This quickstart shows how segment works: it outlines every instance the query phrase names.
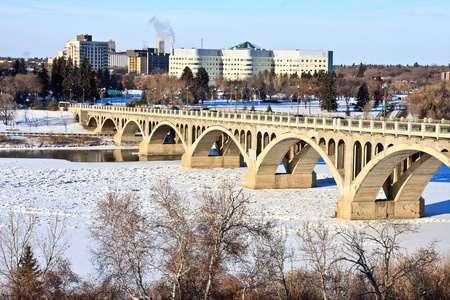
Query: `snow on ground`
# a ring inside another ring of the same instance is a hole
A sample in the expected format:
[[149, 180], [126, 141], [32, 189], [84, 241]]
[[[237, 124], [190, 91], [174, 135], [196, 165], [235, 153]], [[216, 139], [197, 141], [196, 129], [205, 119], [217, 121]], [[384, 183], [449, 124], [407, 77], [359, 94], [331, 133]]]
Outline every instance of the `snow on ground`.
[[[173, 185], [195, 202], [195, 195], [205, 189], [212, 189], [225, 179], [236, 178], [236, 186], [241, 186], [246, 168], [203, 170], [180, 168], [180, 161], [108, 163], [73, 163], [62, 160], [28, 159], [8, 159], [0, 158], [0, 168], [4, 171], [0, 180], [0, 211], [6, 212], [11, 205], [14, 210], [32, 208], [39, 216], [40, 221], [44, 226], [57, 208], [68, 216], [68, 235], [71, 246], [66, 253], [73, 263], [74, 271], [84, 276], [92, 270], [89, 260], [89, 247], [88, 230], [93, 221], [91, 217], [97, 200], [103, 198], [109, 190], [131, 190], [136, 192], [142, 200], [142, 207], [146, 213], [151, 214], [155, 209], [153, 204], [149, 200], [150, 188], [155, 181], [161, 178], [169, 178]], [[319, 221], [324, 222], [336, 230], [349, 227], [363, 228], [365, 222], [349, 221], [334, 219], [334, 205], [340, 194], [325, 164], [320, 164], [316, 167], [318, 187], [310, 189], [268, 190], [245, 190], [251, 197], [251, 212], [258, 219], [263, 213], [266, 218], [276, 220], [291, 233], [302, 226], [303, 222], [308, 221], [315, 223]], [[450, 201], [448, 192], [450, 187], [450, 172], [448, 172], [429, 184], [423, 195], [426, 200], [427, 217], [407, 221], [420, 226], [420, 233], [408, 237], [405, 244], [411, 251], [435, 237], [442, 241], [437, 245], [442, 254], [450, 250]]]
[[74, 119], [72, 113], [65, 111], [28, 110], [27, 108], [23, 110], [17, 110], [13, 122], [7, 126], [0, 122], [0, 132], [5, 132], [36, 133], [87, 133], [88, 131]]
[[[83, 276], [93, 271], [89, 258], [89, 227], [93, 224], [92, 213], [98, 199], [103, 197], [111, 190], [133, 190], [140, 196], [145, 213], [152, 214], [156, 207], [149, 201], [150, 188], [155, 181], [161, 178], [169, 178], [175, 187], [179, 189], [195, 202], [195, 195], [205, 189], [212, 189], [221, 183], [223, 179], [235, 179], [236, 186], [242, 186], [247, 168], [203, 170], [182, 168], [179, 161], [163, 161], [104, 163], [74, 163], [62, 160], [0, 158], [0, 168], [3, 174], [0, 178], [0, 214], [4, 214], [11, 207], [16, 210], [32, 209], [38, 215], [41, 228], [45, 227], [51, 217], [58, 209], [66, 214], [68, 219], [68, 238], [70, 246], [66, 254], [73, 264], [74, 271]], [[251, 212], [258, 219], [262, 214], [267, 218], [279, 221], [291, 235], [307, 220], [313, 223], [324, 222], [336, 231], [343, 228], [363, 228], [366, 223], [358, 221], [347, 221], [334, 218], [335, 203], [340, 196], [338, 189], [326, 165], [319, 162], [315, 169], [317, 173], [317, 187], [309, 189], [269, 190], [246, 190], [251, 196]], [[409, 223], [420, 225], [419, 233], [410, 235], [405, 240], [403, 244], [410, 252], [434, 238], [439, 238], [438, 250], [445, 255], [450, 254], [450, 171], [446, 166], [435, 175], [423, 193], [426, 214], [425, 218], [408, 220]], [[30, 129], [26, 122], [19, 122], [19, 131], [48, 132], [68, 132], [63, 119], [67, 117], [67, 129], [71, 132], [87, 132], [66, 112], [50, 112], [32, 111], [40, 125]], [[274, 110], [295, 111], [296, 107], [291, 110], [289, 105], [273, 106]], [[18, 111], [17, 120], [24, 120], [24, 112]], [[48, 126], [45, 120], [47, 115], [53, 121]], [[5, 130], [5, 126], [0, 125], [0, 132]]]

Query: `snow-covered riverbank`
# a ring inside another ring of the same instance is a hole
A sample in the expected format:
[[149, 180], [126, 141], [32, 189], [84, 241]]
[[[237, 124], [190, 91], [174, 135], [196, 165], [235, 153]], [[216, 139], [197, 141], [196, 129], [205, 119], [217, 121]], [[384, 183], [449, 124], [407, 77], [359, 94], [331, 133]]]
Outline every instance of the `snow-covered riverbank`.
[[[108, 163], [73, 163], [61, 160], [29, 159], [0, 159], [0, 168], [4, 170], [0, 182], [0, 207], [2, 212], [7, 211], [11, 205], [14, 210], [33, 210], [39, 217], [39, 221], [43, 226], [58, 208], [68, 216], [68, 234], [70, 246], [66, 254], [73, 263], [73, 270], [83, 276], [92, 270], [89, 260], [89, 248], [88, 230], [92, 222], [92, 212], [98, 199], [104, 197], [109, 190], [134, 190], [142, 200], [142, 207], [146, 213], [151, 214], [155, 207], [149, 200], [150, 188], [155, 181], [161, 178], [170, 178], [174, 186], [195, 202], [195, 194], [203, 189], [214, 189], [223, 179], [235, 179], [236, 186], [241, 186], [246, 168], [205, 170], [180, 168], [180, 161]], [[325, 222], [335, 230], [353, 227], [360, 228], [364, 227], [364, 222], [346, 221], [334, 218], [334, 205], [340, 194], [325, 164], [318, 164], [316, 168], [318, 183], [318, 187], [311, 189], [273, 190], [245, 190], [252, 196], [251, 211], [257, 217], [263, 214], [268, 218], [276, 220], [291, 233], [302, 226], [303, 221], [318, 222]], [[437, 247], [443, 254], [450, 250], [450, 201], [449, 197], [450, 183], [450, 174], [447, 172], [434, 179], [428, 186], [423, 195], [426, 200], [427, 217], [408, 221], [420, 225], [420, 233], [409, 236], [404, 245], [411, 251], [435, 237], [441, 240]]]

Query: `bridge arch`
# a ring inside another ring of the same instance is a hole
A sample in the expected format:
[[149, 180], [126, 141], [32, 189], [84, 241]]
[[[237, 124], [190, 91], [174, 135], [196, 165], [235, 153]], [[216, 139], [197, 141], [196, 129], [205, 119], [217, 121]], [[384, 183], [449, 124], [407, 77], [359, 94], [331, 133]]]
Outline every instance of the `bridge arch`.
[[440, 152], [433, 148], [421, 145], [390, 145], [382, 154], [374, 157], [361, 171], [355, 179], [353, 183], [352, 195], [354, 200], [360, 202], [373, 202], [377, 200], [377, 196], [381, 188], [386, 185], [386, 181], [396, 167], [403, 161], [413, 156], [417, 159], [411, 162], [411, 166], [402, 175], [397, 181], [392, 183], [391, 192], [386, 194], [387, 200], [401, 201], [410, 200], [418, 200], [426, 186], [433, 176], [444, 163], [450, 167], [450, 157], [449, 153], [444, 151]]
[[[143, 129], [138, 121], [132, 119], [126, 120], [122, 119], [123, 127], [121, 128], [123, 128], [121, 132], [120, 141], [121, 144], [137, 144], [143, 141], [144, 137], [144, 134]], [[137, 135], [140, 131], [141, 135]]]
[[88, 127], [90, 127], [97, 128], [98, 126], [98, 121], [96, 117], [92, 116], [91, 116], [88, 123]]
[[[183, 134], [187, 134], [182, 130], [188, 131], [187, 128], [183, 128], [183, 125], [180, 126], [175, 124], [168, 121], [161, 121], [163, 122], [156, 123], [149, 136], [144, 138], [144, 139], [140, 145], [139, 148], [140, 153], [154, 155], [169, 155], [180, 156], [187, 152], [187, 147], [185, 138], [183, 138]], [[166, 138], [169, 132], [171, 136], [171, 143], [167, 143]]]
[[[175, 133], [176, 136], [181, 137], [183, 136], [181, 132], [178, 127], [174, 124], [170, 122], [166, 121], [164, 121], [157, 124], [150, 135], [144, 142], [145, 142], [150, 145], [163, 145], [167, 136], [168, 132]], [[177, 139], [177, 141], [181, 142], [185, 151], [186, 151], [187, 147], [184, 138], [179, 138], [181, 139]], [[172, 137], [173, 141], [176, 141], [175, 137], [173, 135]]]
[[118, 128], [116, 123], [113, 119], [109, 118], [106, 118], [101, 125], [99, 132], [104, 133], [113, 133], [117, 132]]
[[245, 150], [240, 143], [239, 139], [234, 136], [233, 132], [222, 126], [218, 125], [206, 128], [202, 133], [192, 145], [191, 148], [191, 157], [205, 157], [209, 156], [210, 151], [212, 147], [220, 137], [222, 134], [228, 139], [223, 142], [228, 144], [225, 153], [221, 153], [225, 156], [228, 155], [237, 156], [242, 155], [243, 160], [249, 165], [250, 161], [249, 157]]
[[261, 153], [257, 158], [255, 169], [255, 176], [266, 175], [272, 175], [276, 174], [277, 169], [280, 163], [284, 158], [288, 151], [297, 144], [301, 143], [303, 146], [298, 154], [292, 159], [291, 165], [286, 171], [293, 175], [306, 174], [312, 174], [319, 159], [321, 156], [329, 168], [336, 182], [340, 191], [342, 187], [342, 178], [331, 159], [326, 152], [326, 147], [321, 146], [317, 143], [315, 138], [311, 138], [307, 136], [294, 133], [288, 133], [280, 136], [271, 142]]

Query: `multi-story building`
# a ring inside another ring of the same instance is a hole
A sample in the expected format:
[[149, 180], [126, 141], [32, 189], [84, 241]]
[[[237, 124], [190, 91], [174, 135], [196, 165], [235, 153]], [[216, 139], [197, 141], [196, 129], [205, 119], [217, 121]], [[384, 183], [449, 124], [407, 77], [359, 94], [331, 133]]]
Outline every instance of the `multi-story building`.
[[207, 71], [211, 81], [218, 75], [223, 75], [225, 79], [235, 80], [248, 78], [266, 70], [278, 74], [295, 74], [300, 75], [304, 73], [314, 73], [323, 70], [331, 73], [333, 64], [333, 51], [279, 50], [267, 50], [256, 46], [248, 42], [246, 42], [229, 49], [198, 49], [194, 48], [188, 49], [173, 49], [169, 61], [169, 74], [180, 77], [185, 67], [188, 66], [195, 74], [201, 66]]
[[82, 35], [77, 35], [77, 41], [68, 41], [66, 44], [64, 56], [66, 60], [71, 59], [76, 66], [79, 66], [84, 56], [90, 63], [92, 68], [95, 69], [101, 68], [102, 69], [106, 69], [109, 67], [109, 63], [110, 53], [115, 51], [115, 42], [111, 40], [106, 42], [96, 41], [92, 41], [92, 36], [87, 34]]
[[168, 72], [169, 68], [169, 54], [164, 52], [164, 42], [157, 40], [156, 42], [157, 48], [145, 48], [141, 50], [127, 50], [128, 66], [128, 73], [134, 73], [139, 75], [144, 74], [151, 74], [154, 70], [158, 69], [164, 72]]
[[128, 57], [126, 52], [116, 52], [110, 54], [109, 66], [110, 68], [115, 67], [123, 68], [127, 68], [128, 62]]

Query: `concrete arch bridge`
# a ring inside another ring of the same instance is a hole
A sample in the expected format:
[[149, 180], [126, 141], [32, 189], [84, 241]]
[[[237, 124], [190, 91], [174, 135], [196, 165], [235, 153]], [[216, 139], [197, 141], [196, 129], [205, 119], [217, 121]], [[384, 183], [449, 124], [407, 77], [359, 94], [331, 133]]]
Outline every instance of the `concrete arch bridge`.
[[[295, 117], [289, 114], [269, 114], [264, 112], [226, 111], [215, 112], [140, 108], [130, 108], [119, 106], [97, 106], [77, 105], [68, 108], [82, 125], [95, 128], [97, 132], [114, 134], [114, 141], [119, 145], [133, 144], [138, 145], [140, 154], [159, 155], [180, 155], [182, 166], [190, 168], [235, 168], [247, 164], [244, 186], [253, 189], [311, 188], [316, 185], [315, 165], [321, 157], [330, 169], [341, 195], [336, 204], [335, 214], [337, 218], [352, 219], [416, 218], [424, 215], [424, 200], [420, 195], [437, 170], [444, 164], [450, 167], [450, 123], [445, 121], [421, 120], [407, 120], [345, 119], [316, 116]], [[276, 173], [281, 162], [284, 166], [286, 173]], [[213, 147], [219, 155], [209, 155]]]

